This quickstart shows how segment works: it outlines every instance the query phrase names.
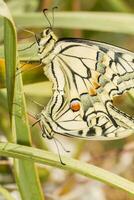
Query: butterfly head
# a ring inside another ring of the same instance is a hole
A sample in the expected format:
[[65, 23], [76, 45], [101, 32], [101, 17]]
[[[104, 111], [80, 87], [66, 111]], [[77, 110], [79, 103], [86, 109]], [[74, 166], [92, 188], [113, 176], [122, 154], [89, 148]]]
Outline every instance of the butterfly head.
[[51, 43], [53, 40], [54, 44], [57, 40], [57, 38], [51, 28], [50, 27], [45, 29], [40, 33], [40, 35], [38, 39], [38, 45], [40, 46], [44, 46], [42, 47], [50, 45], [50, 41]]
[[46, 64], [50, 63], [54, 56], [53, 51], [55, 44], [57, 40], [57, 38], [51, 28], [47, 28], [45, 29], [40, 33], [40, 37], [37, 39], [38, 47], [38, 54], [40, 58], [40, 62], [45, 65], [48, 65]]

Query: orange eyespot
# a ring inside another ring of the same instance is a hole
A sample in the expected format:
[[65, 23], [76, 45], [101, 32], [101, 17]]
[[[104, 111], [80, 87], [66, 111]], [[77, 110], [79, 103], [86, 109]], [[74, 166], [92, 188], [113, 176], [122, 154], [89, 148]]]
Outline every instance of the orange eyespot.
[[96, 81], [92, 81], [92, 83], [95, 89], [98, 89], [100, 86], [101, 85], [97, 82]]
[[80, 104], [79, 100], [75, 99], [71, 101], [70, 106], [71, 110], [74, 112], [76, 112], [80, 110]]
[[91, 96], [95, 96], [97, 94], [95, 88], [91, 87], [89, 89], [89, 95]]

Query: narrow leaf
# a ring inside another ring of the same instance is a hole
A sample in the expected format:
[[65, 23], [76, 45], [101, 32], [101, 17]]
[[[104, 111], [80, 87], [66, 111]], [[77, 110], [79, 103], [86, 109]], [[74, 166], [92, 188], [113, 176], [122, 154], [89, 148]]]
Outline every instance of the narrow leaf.
[[[27, 117], [26, 114], [27, 113], [26, 108], [25, 101], [23, 93], [23, 86], [22, 82], [21, 73], [17, 76], [15, 75], [16, 69], [16, 65], [19, 66], [19, 62], [17, 59], [16, 36], [16, 32], [13, 20], [7, 7], [4, 1], [0, 0], [0, 13], [4, 18], [4, 35], [5, 55], [6, 73], [7, 93], [9, 109], [10, 116], [12, 124], [13, 138], [14, 141], [18, 143], [27, 145], [31, 145], [31, 141], [30, 134]], [[15, 159], [15, 173], [18, 186], [23, 200], [41, 200], [43, 199], [43, 195], [40, 187], [39, 180], [34, 163], [29, 161]], [[16, 80], [15, 82], [15, 78], [16, 76]], [[12, 117], [12, 113], [14, 114]]]
[[66, 165], [62, 165], [59, 160], [59, 156], [55, 154], [35, 148], [26, 146], [9, 143], [0, 143], [0, 154], [6, 156], [13, 157], [36, 162], [51, 166], [54, 166], [71, 172], [78, 173], [84, 176], [95, 179], [121, 189], [133, 195], [134, 197], [134, 183], [120, 176], [108, 171], [90, 164], [84, 163], [84, 162], [73, 159], [63, 156], [62, 155], [62, 159]]
[[15, 77], [16, 58], [16, 35], [14, 23], [11, 15], [4, 1], [0, 0], [0, 16], [4, 17], [4, 45], [5, 57], [6, 75], [6, 79], [7, 93], [8, 103], [10, 118], [11, 119], [12, 110], [13, 100], [14, 93]]
[[[94, 30], [101, 31], [114, 32], [119, 33], [134, 34], [134, 25], [133, 27], [134, 21], [134, 14], [123, 13], [101, 12], [56, 12], [54, 17], [55, 25], [54, 23], [54, 28], [62, 28], [79, 29]], [[42, 13], [37, 13], [33, 12], [35, 13], [26, 13], [25, 15], [20, 14], [16, 14], [15, 13], [14, 18], [17, 25], [18, 23], [19, 27], [37, 27], [41, 28], [48, 27], [48, 23], [46, 19], [45, 21]], [[51, 18], [51, 14], [47, 17]]]

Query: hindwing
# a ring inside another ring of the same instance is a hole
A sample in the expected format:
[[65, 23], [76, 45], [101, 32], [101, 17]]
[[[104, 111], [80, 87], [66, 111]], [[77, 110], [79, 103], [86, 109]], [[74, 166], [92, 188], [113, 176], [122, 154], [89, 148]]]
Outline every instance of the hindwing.
[[[123, 137], [132, 133], [134, 128], [134, 120], [133, 118], [117, 109], [113, 104], [113, 97], [122, 94], [127, 91], [134, 88], [134, 54], [126, 50], [106, 44], [80, 39], [62, 39], [57, 42], [53, 51], [55, 55], [47, 69], [44, 67], [45, 73], [53, 83], [53, 95], [46, 108], [41, 112], [48, 114], [52, 130], [56, 133], [71, 136], [82, 137], [88, 139], [107, 139], [105, 138], [117, 139]], [[127, 134], [125, 131], [127, 128]]]

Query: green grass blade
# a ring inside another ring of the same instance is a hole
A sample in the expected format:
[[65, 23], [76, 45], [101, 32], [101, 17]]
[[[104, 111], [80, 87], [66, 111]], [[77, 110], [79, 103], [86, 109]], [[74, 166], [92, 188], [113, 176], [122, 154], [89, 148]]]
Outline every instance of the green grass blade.
[[121, 189], [133, 195], [134, 197], [134, 183], [124, 178], [120, 177], [120, 176], [105, 170], [90, 164], [84, 163], [80, 161], [70, 158], [63, 156], [62, 157], [63, 162], [67, 164], [66, 165], [62, 165], [59, 160], [59, 156], [52, 153], [35, 148], [20, 145], [9, 143], [0, 143], [0, 154], [4, 156], [14, 157], [17, 158], [36, 162], [41, 163], [47, 165], [54, 166], [71, 172], [78, 173], [84, 176], [95, 179]]
[[7, 48], [4, 48], [5, 56], [6, 74], [6, 78], [7, 94], [8, 104], [10, 117], [11, 119], [12, 110], [12, 106], [14, 93], [15, 77], [16, 58], [16, 36], [14, 23], [9, 11], [4, 1], [0, 0], [0, 16], [3, 17], [4, 17], [4, 46]]
[[[134, 25], [133, 27], [134, 21], [134, 14], [121, 13], [109, 12], [56, 12], [55, 15], [55, 23], [54, 28], [59, 28], [80, 29], [93, 30], [102, 31], [113, 32], [117, 33], [134, 34]], [[39, 13], [33, 13], [19, 14], [15, 14], [14, 17], [15, 21], [19, 28], [24, 27], [41, 28], [48, 27], [48, 25], [47, 20], [44, 20], [44, 16], [41, 12]], [[51, 18], [51, 14], [47, 17]]]
[[[19, 159], [15, 159], [15, 169], [16, 177], [21, 194], [23, 199], [34, 200], [42, 200], [43, 198], [43, 194], [42, 194], [35, 166], [33, 161], [28, 161]], [[18, 75], [16, 79], [15, 90], [15, 96], [14, 100], [17, 104], [14, 105], [14, 114], [15, 114], [13, 122], [14, 122], [13, 127], [13, 132], [16, 133], [16, 139], [18, 143], [23, 144], [30, 146], [31, 144], [31, 140], [29, 127], [27, 118], [26, 114], [27, 114], [24, 96], [23, 93], [23, 87], [22, 82], [21, 75], [22, 74]]]
[[102, 3], [106, 5], [106, 7], [111, 7], [109, 8], [117, 12], [131, 12], [132, 10], [132, 8], [130, 8], [128, 2], [126, 2], [123, 0], [117, 0], [119, 1], [115, 0], [104, 0]]
[[[31, 144], [29, 128], [26, 113], [27, 113], [26, 108], [25, 101], [23, 93], [23, 87], [22, 83], [21, 74], [20, 73], [17, 77], [15, 74], [16, 70], [16, 62], [18, 66], [20, 64], [19, 63], [17, 59], [16, 45], [17, 47], [16, 40], [16, 32], [13, 20], [7, 7], [5, 3], [1, 0], [0, 1], [0, 14], [5, 18], [4, 21], [4, 25], [5, 33], [4, 31], [5, 53], [6, 71], [7, 87], [7, 91], [9, 110], [10, 115], [12, 118], [12, 124], [13, 138], [14, 141], [21, 144], [29, 145]], [[43, 199], [43, 195], [40, 186], [39, 181], [34, 163], [34, 162], [27, 161], [15, 159], [15, 171], [17, 183], [23, 200], [41, 200]], [[14, 115], [13, 118], [12, 115], [12, 110]], [[12, 105], [13, 104], [14, 105], [12, 109]], [[15, 78], [16, 76], [16, 80], [15, 82]], [[13, 103], [14, 100], [14, 104]]]

